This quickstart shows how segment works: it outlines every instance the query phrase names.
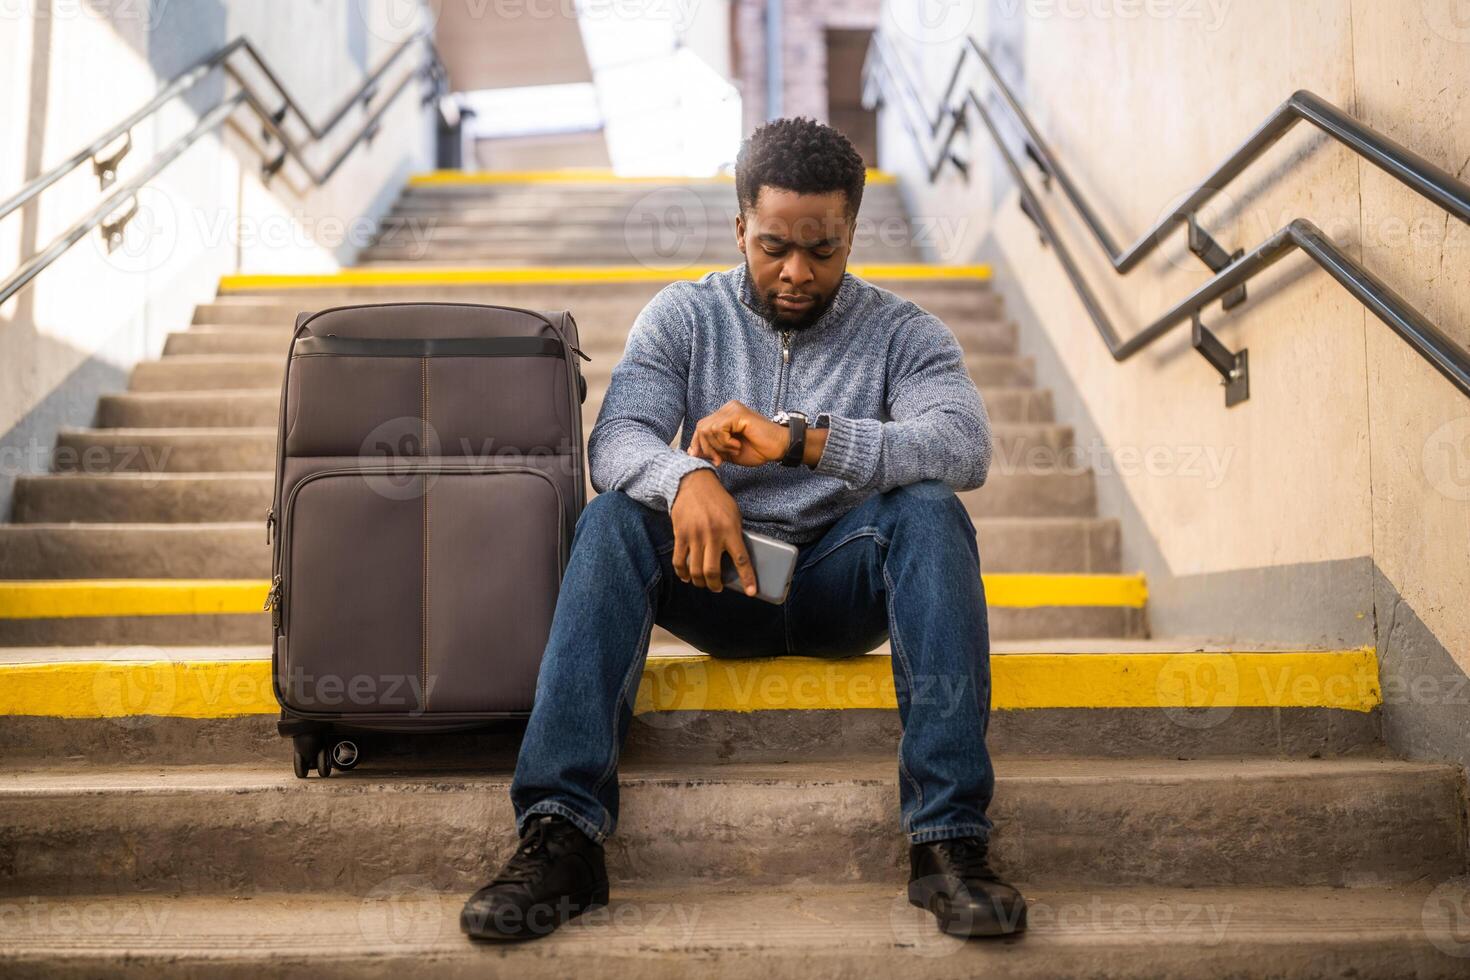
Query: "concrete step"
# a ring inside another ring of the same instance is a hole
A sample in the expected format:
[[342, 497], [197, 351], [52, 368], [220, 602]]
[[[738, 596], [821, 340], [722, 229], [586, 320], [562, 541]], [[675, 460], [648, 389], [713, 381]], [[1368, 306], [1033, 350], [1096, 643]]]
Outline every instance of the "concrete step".
[[[168, 334], [163, 352], [164, 356], [237, 354], [286, 356], [294, 320], [284, 319], [275, 323], [246, 324], [229, 327], [196, 326], [191, 329]], [[945, 321], [968, 354], [1013, 355], [1017, 353], [1018, 333], [1016, 325], [1010, 321], [969, 319]], [[578, 346], [597, 363], [604, 360], [615, 361], [621, 357], [626, 347], [627, 326], [617, 330], [605, 320], [584, 323], [579, 319], [582, 337]]]
[[[562, 242], [494, 242], [396, 237], [378, 242], [362, 250], [357, 264], [368, 265], [422, 262], [451, 265], [501, 265], [505, 266], [650, 264], [655, 265], [685, 262], [707, 265], [735, 265], [742, 260], [738, 249], [721, 230], [718, 235], [702, 236], [683, 233], [678, 236], [628, 234]], [[854, 262], [909, 263], [920, 261], [923, 256], [913, 244], [855, 242], [851, 256]]]
[[[279, 389], [248, 389], [237, 391], [196, 392], [132, 392], [101, 396], [96, 419], [98, 426], [128, 428], [275, 427], [279, 419]], [[1050, 390], [1033, 388], [988, 388], [980, 391], [992, 423], [1049, 423], [1055, 418], [1053, 397]], [[584, 431], [589, 433], [601, 406], [601, 398], [589, 391], [589, 400], [583, 405]]]
[[[408, 244], [418, 241], [521, 243], [621, 240], [625, 235], [639, 235], [650, 241], [655, 230], [672, 242], [683, 238], [728, 241], [732, 249], [736, 248], [733, 207], [727, 210], [723, 206], [718, 210], [702, 208], [613, 212], [613, 217], [592, 217], [575, 213], [550, 222], [544, 220], [508, 221], [497, 215], [490, 218], [471, 219], [460, 208], [412, 209], [390, 212], [380, 223], [378, 243]], [[909, 240], [917, 233], [930, 231], [928, 222], [911, 223], [889, 211], [888, 216], [860, 214], [854, 234], [854, 244], [898, 244]], [[488, 209], [474, 208], [481, 213]]]
[[[229, 428], [111, 428], [65, 429], [59, 434], [53, 469], [56, 473], [98, 475], [119, 472], [144, 473], [236, 472], [274, 470], [276, 455], [276, 429], [264, 426]], [[1049, 474], [1064, 463], [1067, 451], [1075, 445], [1072, 427], [1051, 423], [993, 422], [991, 430], [996, 455], [1030, 467], [1026, 472]], [[1020, 468], [1008, 470], [1006, 476], [1020, 475]]]
[[[235, 614], [208, 614], [204, 616], [81, 616], [62, 619], [0, 619], [0, 647], [115, 644], [159, 646], [270, 644], [270, 618], [263, 612]], [[989, 623], [992, 641], [1001, 642], [1061, 638], [1136, 638], [1149, 635], [1144, 610], [1131, 607], [1078, 607], [990, 608]], [[258, 522], [249, 527], [265, 541]], [[1098, 718], [1088, 717], [1090, 727]]]
[[[633, 181], [490, 183], [461, 182], [437, 183], [414, 183], [407, 186], [398, 199], [402, 202], [425, 202], [441, 201], [459, 203], [477, 200], [491, 202], [531, 200], [539, 204], [584, 204], [600, 200], [613, 201], [630, 201], [656, 196], [677, 195], [685, 198], [735, 204], [735, 186], [733, 181], [680, 181], [639, 180]], [[902, 202], [897, 183], [872, 180], [864, 185], [862, 210], [866, 211], [868, 206], [899, 206]]]
[[280, 388], [285, 359], [278, 356], [260, 355], [182, 355], [137, 363], [129, 376], [129, 391], [195, 391]]
[[[579, 321], [614, 315], [624, 318], [625, 327], [666, 282], [603, 283], [601, 292], [593, 291], [586, 282], [540, 283], [499, 283], [485, 286], [413, 285], [331, 287], [323, 286], [225, 292], [212, 301], [196, 306], [195, 323], [218, 326], [239, 323], [291, 323], [299, 311], [352, 302], [354, 291], [375, 290], [378, 294], [364, 302], [408, 302], [433, 301], [437, 292], [452, 292], [454, 301], [496, 303], [534, 309], [571, 309]], [[915, 289], [911, 280], [888, 283], [894, 293], [938, 315], [944, 314], [955, 317], [998, 315], [1001, 303], [998, 294], [982, 281], [965, 280], [969, 289], [939, 291], [937, 282], [922, 284], [929, 288]], [[479, 294], [475, 296], [464, 295], [468, 290]], [[390, 270], [374, 270], [388, 276]]]
[[[1195, 758], [1384, 756], [1373, 684], [1377, 669], [1370, 652], [1254, 649], [1236, 644], [1118, 639], [992, 643], [992, 706], [987, 741], [994, 755], [1008, 757], [1136, 757]], [[36, 767], [58, 760], [156, 765], [261, 763], [288, 766], [288, 745], [276, 732], [277, 705], [270, 686], [270, 646], [119, 646], [116, 642], [99, 646], [0, 648], [0, 671], [6, 693], [0, 728], [8, 765]], [[887, 642], [865, 656], [836, 661], [792, 658], [715, 661], [656, 626], [623, 756], [628, 763], [781, 763], [827, 759], [893, 760], [900, 732]], [[524, 723], [514, 722], [469, 732], [429, 735], [360, 734], [354, 739], [377, 764], [410, 768], [511, 766]], [[1227, 702], [1216, 688], [1171, 685], [1195, 677], [1238, 679]]]
[[58, 436], [57, 457], [53, 468], [57, 473], [99, 476], [108, 473], [178, 473], [263, 471], [275, 469], [276, 428], [262, 426], [230, 428], [112, 428], [64, 429]]
[[[369, 759], [351, 773], [298, 781], [286, 766], [121, 767], [54, 764], [40, 769], [0, 771], [0, 840], [6, 841], [7, 892], [40, 895], [98, 891], [244, 892], [332, 887], [363, 896], [394, 875], [436, 869], [446, 889], [471, 889], [484, 882], [514, 845], [508, 767], [419, 773], [379, 768]], [[1436, 880], [1466, 867], [1460, 777], [1454, 766], [1375, 759], [1268, 760], [1006, 759], [998, 762], [992, 853], [998, 872], [1038, 887], [1386, 886]], [[625, 765], [621, 773], [622, 820], [609, 848], [609, 872], [615, 882], [900, 882], [906, 850], [899, 823], [896, 766], [892, 759], [721, 765]]]
[[[740, 251], [726, 240], [689, 239], [660, 248], [659, 243], [645, 236], [615, 236], [555, 242], [412, 241], [380, 241], [364, 249], [358, 259], [363, 263], [437, 262], [443, 260], [452, 264], [525, 266], [554, 265], [587, 265], [683, 262], [729, 266], [741, 261]], [[884, 257], [882, 261], [908, 261], [913, 257], [905, 255], [902, 259]]]
[[[447, 227], [468, 232], [475, 231], [492, 240], [530, 239], [539, 236], [557, 240], [627, 231], [647, 234], [653, 228], [670, 235], [685, 233], [717, 234], [735, 243], [735, 221], [739, 208], [733, 192], [718, 199], [692, 200], [660, 199], [662, 192], [637, 198], [580, 202], [571, 206], [556, 204], [538, 214], [536, 210], [547, 206], [531, 200], [491, 200], [467, 198], [437, 200], [401, 200], [380, 220], [381, 235], [434, 231]], [[856, 221], [855, 238], [862, 240], [916, 226], [922, 228], [935, 223], [924, 216], [911, 220], [903, 214], [900, 202], [870, 202], [865, 200]]]
[[[486, 290], [474, 296], [449, 297], [450, 301], [489, 303], [536, 309], [570, 309], [584, 337], [607, 330], [622, 338], [656, 290], [627, 298], [585, 296], [572, 293], [557, 295], [544, 287], [533, 293], [526, 287], [495, 287], [503, 291], [497, 294]], [[276, 327], [289, 333], [299, 312], [354, 302], [350, 295], [340, 294], [334, 296], [302, 295], [289, 302], [269, 297], [248, 303], [235, 298], [198, 305], [193, 319], [196, 325], [250, 327], [260, 325]], [[968, 323], [1003, 318], [1003, 311], [995, 293], [977, 289], [972, 296], [948, 296], [922, 300], [901, 289], [897, 292], [941, 319], [958, 333]], [[361, 302], [400, 302], [431, 301], [442, 298], [433, 291], [398, 286], [398, 294], [381, 290]], [[519, 296], [504, 293], [512, 288], [522, 291]]]
[[94, 615], [64, 618], [0, 619], [0, 651], [17, 648], [115, 645], [122, 644], [131, 649], [143, 647], [260, 645], [272, 642], [269, 618], [260, 611], [242, 614], [218, 614], [151, 616], [108, 616]]
[[[649, 886], [613, 884], [610, 906], [584, 914], [546, 938], [493, 950], [465, 940], [457, 920], [467, 891], [441, 885], [435, 866], [406, 867], [363, 897], [337, 892], [236, 895], [84, 895], [36, 899], [8, 933], [0, 961], [11, 975], [194, 977], [404, 977], [432, 968], [437, 977], [482, 977], [493, 964], [513, 963], [514, 976], [530, 979], [575, 976], [662, 978], [686, 976], [691, 961], [709, 978], [762, 977], [771, 980], [809, 980], [813, 975], [934, 978], [993, 976], [1030, 980], [1070, 977], [1210, 980], [1251, 975], [1289, 979], [1327, 976], [1463, 978], [1468, 935], [1455, 913], [1470, 897], [1459, 883], [1343, 889], [1297, 887], [1201, 889], [1125, 888], [1066, 890], [1023, 886], [1029, 905], [1027, 935], [1014, 942], [968, 941], [939, 933], [930, 914], [907, 903], [904, 879], [842, 885], [755, 887], [742, 884]], [[88, 928], [57, 928], [73, 921]]]
[[[223, 523], [101, 523], [79, 524], [41, 523], [0, 525], [0, 579], [113, 578], [269, 578], [271, 557], [265, 543], [263, 510], [256, 521]], [[1117, 524], [1114, 520], [1097, 518], [985, 518], [976, 521], [983, 568], [988, 572], [1109, 573], [1120, 571]]]
[[[259, 611], [237, 614], [133, 616], [110, 616], [92, 615], [66, 618], [0, 619], [0, 648], [113, 644], [160, 646], [201, 645], [257, 645], [271, 642], [269, 617]], [[990, 636], [996, 641], [1020, 641], [1053, 638], [1133, 638], [1147, 636], [1146, 617], [1142, 608], [1085, 607], [991, 608], [989, 619]]]
[[[487, 222], [530, 227], [562, 225], [562, 215], [569, 217], [575, 225], [644, 226], [651, 222], [668, 229], [707, 228], [733, 236], [738, 204], [732, 188], [719, 195], [701, 195], [698, 199], [660, 189], [642, 193], [607, 195], [580, 195], [571, 201], [560, 195], [526, 194], [488, 198], [481, 195], [407, 195], [396, 202], [388, 217], [400, 222], [441, 218], [447, 221]], [[860, 209], [859, 222], [882, 224], [925, 223], [928, 216], [908, 216], [899, 200], [867, 201], [866, 194]]]
[[103, 474], [66, 474], [17, 478], [12, 519], [16, 525], [44, 523], [197, 523], [262, 520], [272, 500], [273, 478], [269, 472], [223, 472], [204, 473], [126, 472]]
[[[568, 268], [557, 270], [558, 278], [548, 281], [507, 281], [496, 272], [493, 281], [478, 282], [475, 269], [455, 268], [452, 277], [438, 278], [433, 270], [420, 267], [404, 269], [402, 276], [383, 269], [364, 270], [372, 275], [370, 281], [338, 282], [339, 277], [303, 278], [298, 285], [282, 286], [275, 277], [266, 281], [271, 285], [255, 286], [250, 279], [228, 280], [217, 301], [197, 307], [196, 322], [216, 324], [248, 322], [291, 322], [298, 311], [352, 303], [436, 301], [504, 304], [535, 309], [571, 309], [579, 321], [598, 306], [624, 311], [623, 324], [630, 324], [634, 316], [672, 277], [643, 281], [605, 281]], [[873, 273], [867, 280], [938, 314], [940, 309], [996, 318], [1003, 315], [1003, 299], [985, 280], [968, 277], [929, 279], [885, 278]], [[259, 317], [259, 309], [290, 309], [287, 317]], [[650, 272], [649, 267], [634, 266], [638, 272]], [[238, 317], [234, 321], [218, 318], [222, 315]], [[852, 271], [862, 275], [862, 265]]]
[[280, 391], [268, 389], [249, 389], [237, 391], [194, 392], [161, 392], [105, 394], [98, 399], [97, 426], [107, 428], [270, 428], [273, 432], [279, 421]]
[[[284, 359], [294, 324], [294, 313], [274, 321], [230, 326], [196, 326], [191, 330], [173, 333], [168, 336], [163, 353], [167, 356], [175, 355], [222, 354], [276, 355]], [[965, 315], [957, 318], [943, 318], [968, 354], [1016, 355], [1018, 346], [1018, 328], [1014, 322]], [[624, 352], [631, 320], [615, 320], [609, 317], [587, 318], [578, 310], [579, 348], [592, 357], [594, 363], [605, 360], [616, 361]]]
[[263, 512], [256, 521], [229, 523], [31, 524], [0, 525], [0, 579], [181, 578], [222, 579], [255, 579], [270, 577], [270, 550], [266, 545]]
[[[660, 177], [656, 176], [623, 177], [604, 171], [589, 170], [568, 172], [512, 171], [493, 173], [468, 173], [435, 171], [411, 176], [403, 191], [403, 196], [426, 196], [436, 194], [479, 194], [491, 196], [531, 192], [565, 192], [569, 194], [621, 192], [636, 193], [667, 187], [699, 194], [733, 193], [734, 183], [730, 177], [690, 178], [679, 176]], [[873, 169], [866, 174], [864, 198], [897, 195], [898, 185], [895, 174]]]
[[[600, 207], [638, 207], [651, 213], [671, 211], [679, 204], [697, 202], [710, 211], [737, 208], [737, 199], [733, 181], [699, 186], [650, 183], [625, 186], [556, 186], [530, 185], [409, 187], [395, 202], [395, 210], [418, 208], [437, 208], [450, 212], [469, 207], [505, 207], [514, 206], [543, 208], [543, 220], [560, 222], [562, 214], [573, 221], [581, 219], [584, 209]], [[861, 214], [899, 212], [904, 202], [893, 185], [864, 187]]]
[[[31, 564], [58, 572], [43, 578], [0, 575], [0, 647], [102, 644], [200, 645], [269, 643], [271, 636], [263, 610], [267, 581], [255, 568], [266, 563], [265, 557], [253, 557], [248, 530], [260, 531], [262, 524], [125, 524], [11, 525], [0, 537], [16, 541], [16, 532], [33, 532], [26, 540]], [[1146, 636], [1146, 594], [1141, 576], [1114, 573], [1008, 573], [985, 571], [991, 638], [997, 642], [1046, 638], [1113, 638]], [[222, 548], [245, 553], [233, 556]]]
[[[442, 202], [447, 205], [462, 206], [477, 203], [492, 205], [514, 202], [552, 206], [555, 212], [564, 212], [574, 220], [581, 207], [598, 203], [621, 204], [665, 198], [707, 202], [712, 205], [733, 207], [737, 204], [734, 181], [679, 182], [641, 181], [612, 184], [536, 183], [484, 183], [412, 184], [405, 188], [397, 200], [398, 204]], [[896, 183], [871, 181], [864, 187], [861, 210], [902, 207], [903, 199]]]
[[[130, 375], [129, 390], [138, 392], [235, 390], [253, 388], [279, 388], [285, 364], [284, 357], [268, 355], [199, 354], [172, 356], [136, 364]], [[966, 362], [971, 376], [979, 387], [1029, 387], [1035, 384], [1035, 366], [1032, 358], [1000, 355], [967, 355]], [[589, 363], [583, 369], [590, 385], [604, 381], [611, 374], [612, 362], [605, 358], [601, 363]]]
[[[595, 204], [624, 204], [664, 199], [672, 203], [697, 201], [714, 208], [735, 207], [737, 202], [734, 181], [667, 183], [656, 181], [640, 181], [619, 185], [597, 184], [457, 184], [411, 185], [405, 188], [395, 203], [429, 206], [436, 202], [445, 203], [446, 210], [469, 205], [491, 206], [519, 202], [554, 206], [553, 216], [574, 222], [580, 219], [580, 206]], [[896, 183], [870, 182], [864, 187], [861, 213], [866, 214], [870, 206], [875, 210], [890, 210], [903, 207], [903, 198]]]
[[[379, 236], [389, 238], [421, 236], [447, 226], [465, 234], [481, 233], [488, 239], [529, 238], [544, 230], [546, 241], [581, 236], [595, 238], [625, 233], [647, 236], [654, 231], [671, 240], [684, 235], [728, 241], [733, 249], [738, 208], [732, 194], [729, 199], [717, 202], [651, 201], [593, 202], [573, 207], [537, 204], [529, 201], [495, 202], [468, 200], [453, 202], [399, 202], [380, 224]], [[914, 239], [921, 235], [937, 247], [965, 230], [959, 217], [939, 218], [924, 216], [911, 219], [896, 207], [875, 207], [870, 213], [865, 200], [854, 234], [855, 245]], [[562, 222], [560, 215], [568, 215], [572, 220]]]
[[293, 320], [240, 328], [224, 328], [198, 327], [168, 334], [162, 353], [165, 357], [177, 355], [219, 355], [224, 354], [273, 355], [284, 359], [288, 351]]
[[[371, 245], [359, 255], [359, 261], [378, 250], [389, 252], [409, 251], [419, 258], [436, 249], [481, 248], [486, 256], [545, 254], [549, 264], [557, 264], [567, 253], [620, 254], [624, 263], [630, 254], [653, 265], [672, 265], [684, 262], [733, 265], [744, 261], [734, 231], [734, 216], [714, 222], [676, 223], [650, 215], [615, 214], [603, 220], [564, 225], [522, 221], [492, 215], [475, 220], [457, 214], [427, 213], [390, 216]], [[959, 228], [923, 223], [913, 225], [898, 218], [859, 222], [848, 258], [851, 263], [923, 263], [923, 244], [938, 246]]]
[[[273, 477], [269, 471], [247, 472], [224, 469], [212, 472], [151, 472], [75, 473], [18, 477], [15, 485], [12, 520], [17, 524], [82, 522], [87, 523], [145, 522], [190, 523], [248, 521], [262, 518], [272, 499]], [[1096, 512], [1095, 488], [1091, 472], [996, 473], [983, 488], [963, 494], [971, 518], [1006, 517], [1093, 517]], [[270, 455], [269, 443], [260, 455]]]

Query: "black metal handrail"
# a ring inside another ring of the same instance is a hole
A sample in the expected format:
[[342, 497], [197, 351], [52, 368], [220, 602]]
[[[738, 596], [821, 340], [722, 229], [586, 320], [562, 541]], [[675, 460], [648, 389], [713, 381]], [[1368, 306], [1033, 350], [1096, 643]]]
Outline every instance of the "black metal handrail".
[[[1017, 184], [1023, 210], [1036, 225], [1045, 243], [1053, 248], [1067, 276], [1115, 360], [1124, 361], [1183, 322], [1192, 322], [1192, 345], [1221, 373], [1229, 406], [1249, 396], [1247, 351], [1231, 352], [1201, 322], [1202, 309], [1218, 299], [1227, 310], [1244, 301], [1246, 282], [1293, 250], [1301, 249], [1465, 394], [1470, 397], [1470, 354], [1372, 273], [1340, 249], [1309, 220], [1295, 219], [1250, 252], [1226, 253], [1198, 223], [1197, 212], [1299, 121], [1309, 122], [1461, 220], [1470, 223], [1470, 186], [1404, 147], [1369, 128], [1309, 91], [1298, 91], [1178, 205], [1126, 250], [1119, 249], [1077, 186], [1053, 154], [985, 51], [972, 38], [967, 38], [932, 115], [902, 61], [876, 34], [864, 70], [864, 103], [871, 108], [885, 94], [895, 93], [923, 118], [930, 137], [940, 145], [932, 163], [913, 125], [905, 124], [934, 181], [948, 160], [966, 169], [950, 148], [957, 134], [966, 130], [970, 109], [980, 118]], [[1216, 275], [1128, 340], [1121, 339], [1049, 218], [983, 98], [971, 87], [955, 102], [961, 71], [974, 56], [1026, 135], [1025, 155], [1041, 170], [1046, 186], [1056, 180], [1117, 273], [1126, 275], [1180, 226], [1187, 227], [1189, 247]]]
[[[157, 153], [139, 174], [126, 182], [38, 252], [24, 261], [0, 286], [0, 303], [4, 303], [92, 230], [100, 227], [110, 247], [116, 244], [137, 206], [109, 222], [124, 204], [200, 138], [224, 125], [237, 108], [247, 105], [259, 119], [267, 137], [280, 143], [280, 152], [262, 163], [262, 175], [267, 181], [281, 169], [288, 158], [294, 160], [316, 187], [326, 184], [360, 143], [374, 138], [383, 115], [416, 79], [426, 79], [432, 84], [424, 105], [441, 95], [447, 75], [429, 34], [421, 31], [401, 41], [345, 100], [320, 125], [306, 112], [247, 38], [241, 36], [177, 74], [149, 101], [55, 167], [32, 180], [0, 204], [1, 220], [89, 161], [103, 191], [116, 181], [119, 164], [131, 149], [131, 130], [172, 100], [188, 92], [219, 69], [235, 81], [240, 90], [215, 104], [191, 130]], [[307, 144], [318, 144], [330, 136], [355, 105], [370, 106], [384, 77], [410, 48], [423, 44], [428, 56], [424, 64], [404, 74], [325, 168], [319, 169], [306, 157]], [[272, 110], [244, 73], [229, 60], [240, 51], [267, 80], [282, 103]], [[287, 117], [294, 117], [310, 136], [305, 144], [294, 139], [284, 128]], [[101, 154], [121, 139], [124, 144], [104, 159]]]

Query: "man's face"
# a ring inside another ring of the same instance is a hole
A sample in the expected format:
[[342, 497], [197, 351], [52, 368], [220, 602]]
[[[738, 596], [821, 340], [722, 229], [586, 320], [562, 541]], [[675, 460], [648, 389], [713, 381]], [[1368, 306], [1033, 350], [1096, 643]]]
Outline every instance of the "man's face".
[[805, 194], [763, 185], [757, 195], [755, 209], [736, 218], [737, 245], [745, 257], [747, 272], [765, 317], [779, 329], [802, 329], [815, 321], [829, 306], [844, 275], [854, 232], [846, 213], [846, 193]]

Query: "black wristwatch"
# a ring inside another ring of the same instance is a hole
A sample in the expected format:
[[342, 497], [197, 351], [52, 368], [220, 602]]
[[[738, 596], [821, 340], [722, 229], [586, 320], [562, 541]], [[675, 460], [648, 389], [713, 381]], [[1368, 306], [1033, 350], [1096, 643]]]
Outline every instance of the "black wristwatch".
[[789, 426], [791, 430], [791, 438], [787, 452], [780, 462], [782, 466], [794, 467], [802, 464], [804, 454], [806, 430], [810, 428], [823, 429], [830, 427], [830, 413], [820, 413], [814, 422], [808, 423], [807, 415], [798, 411], [783, 411], [772, 416], [772, 420], [778, 424]]
[[797, 411], [787, 411], [783, 410], [772, 417], [772, 421], [788, 427], [790, 431], [790, 438], [787, 450], [779, 464], [785, 467], [795, 467], [801, 465], [804, 455], [807, 418], [804, 413]]

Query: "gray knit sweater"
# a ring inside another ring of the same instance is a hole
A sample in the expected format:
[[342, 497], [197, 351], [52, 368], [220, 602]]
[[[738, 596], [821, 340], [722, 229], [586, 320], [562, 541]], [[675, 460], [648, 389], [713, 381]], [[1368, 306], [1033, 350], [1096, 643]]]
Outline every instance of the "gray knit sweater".
[[[714, 470], [739, 507], [744, 527], [797, 544], [816, 540], [830, 525], [872, 492], [934, 478], [958, 491], [978, 487], [985, 482], [992, 449], [988, 416], [955, 335], [942, 321], [912, 302], [846, 271], [831, 305], [811, 327], [788, 332], [789, 363], [782, 363], [782, 334], [752, 306], [753, 292], [743, 262], [731, 269], [707, 273], [697, 281], [675, 281], [659, 291], [636, 317], [588, 441], [590, 480], [598, 492], [617, 488], [653, 509], [670, 510], [684, 474], [712, 463], [686, 454], [696, 422], [734, 398], [768, 417], [783, 408], [833, 416], [824, 451], [816, 467], [782, 467], [776, 461], [751, 468], [727, 462]], [[678, 450], [669, 445], [679, 432]]]

